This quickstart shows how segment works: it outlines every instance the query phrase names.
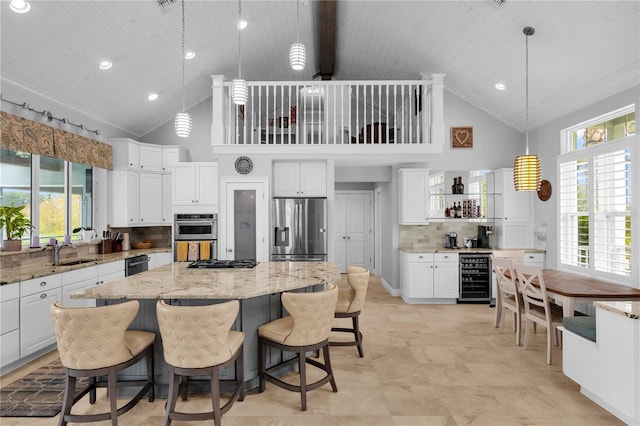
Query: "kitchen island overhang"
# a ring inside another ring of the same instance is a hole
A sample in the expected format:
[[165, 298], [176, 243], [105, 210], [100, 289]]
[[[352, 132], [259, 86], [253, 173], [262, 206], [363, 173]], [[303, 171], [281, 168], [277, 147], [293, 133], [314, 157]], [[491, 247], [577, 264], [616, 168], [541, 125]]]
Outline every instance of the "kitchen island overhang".
[[[263, 262], [251, 269], [207, 269], [187, 268], [188, 263], [174, 263], [72, 294], [70, 298], [96, 299], [99, 305], [117, 303], [123, 300], [140, 300], [140, 311], [129, 328], [155, 332], [157, 336], [154, 350], [156, 383], [156, 396], [166, 398], [168, 387], [168, 366], [164, 361], [162, 345], [156, 317], [156, 300], [164, 300], [171, 304], [190, 306], [217, 303], [235, 299], [240, 301], [240, 311], [233, 328], [245, 332], [244, 354], [245, 387], [250, 390], [258, 385], [258, 326], [285, 315], [280, 300], [280, 293], [290, 291], [322, 291], [326, 283], [339, 281], [341, 276], [338, 264], [334, 262]], [[146, 373], [146, 368], [142, 365], [130, 367], [122, 377], [129, 379], [141, 377]], [[274, 365], [292, 355], [272, 350], [268, 357], [269, 365]], [[220, 376], [221, 380], [231, 379], [236, 375], [233, 367], [225, 370]]]

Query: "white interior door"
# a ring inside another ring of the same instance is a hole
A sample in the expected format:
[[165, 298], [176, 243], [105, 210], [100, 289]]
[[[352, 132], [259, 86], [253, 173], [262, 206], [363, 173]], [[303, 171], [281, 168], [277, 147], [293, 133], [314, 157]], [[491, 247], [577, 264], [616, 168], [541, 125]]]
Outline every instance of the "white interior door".
[[372, 269], [372, 256], [373, 240], [372, 235], [373, 212], [372, 191], [362, 191], [360, 192], [336, 192], [336, 215], [334, 238], [336, 253], [336, 260], [340, 266], [341, 272], [346, 272], [347, 265], [358, 265]]
[[[267, 197], [265, 193], [266, 182], [247, 182], [227, 181], [224, 186], [225, 194], [225, 201], [223, 223], [219, 224], [220, 229], [224, 228], [224, 235], [219, 235], [220, 258], [230, 260], [249, 257], [245, 254], [252, 250], [251, 246], [255, 245], [255, 259], [260, 262], [268, 261], [267, 239], [268, 219], [268, 212]], [[254, 197], [255, 204], [250, 207], [242, 207], [236, 203], [250, 203], [250, 197]], [[256, 241], [247, 241], [248, 236], [252, 236]]]

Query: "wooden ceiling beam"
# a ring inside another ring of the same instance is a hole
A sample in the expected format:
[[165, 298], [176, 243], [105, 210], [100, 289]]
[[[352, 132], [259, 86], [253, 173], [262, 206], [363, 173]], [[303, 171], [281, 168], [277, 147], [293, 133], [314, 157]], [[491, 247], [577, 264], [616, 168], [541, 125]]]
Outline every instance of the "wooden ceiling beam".
[[318, 72], [315, 76], [319, 76], [322, 80], [330, 80], [333, 76], [335, 62], [336, 42], [336, 6], [337, 0], [320, 0], [318, 8], [318, 59]]

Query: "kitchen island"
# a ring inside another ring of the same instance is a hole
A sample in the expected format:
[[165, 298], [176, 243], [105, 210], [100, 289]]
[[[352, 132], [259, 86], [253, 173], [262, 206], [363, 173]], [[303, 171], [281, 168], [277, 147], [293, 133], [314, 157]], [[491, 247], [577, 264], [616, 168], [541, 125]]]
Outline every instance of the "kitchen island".
[[[341, 278], [338, 264], [334, 262], [263, 262], [250, 269], [187, 269], [187, 263], [174, 263], [122, 279], [72, 294], [71, 298], [83, 298], [96, 299], [99, 304], [109, 304], [134, 299], [140, 301], [140, 311], [130, 328], [155, 332], [157, 336], [155, 350], [156, 396], [166, 397], [168, 386], [168, 367], [164, 360], [156, 316], [156, 300], [164, 300], [171, 304], [187, 306], [205, 305], [235, 299], [240, 300], [240, 310], [234, 328], [245, 332], [244, 359], [245, 383], [248, 389], [258, 385], [258, 343], [257, 328], [263, 324], [283, 316], [280, 294], [287, 291], [322, 291], [325, 283], [336, 282]], [[145, 376], [145, 366], [135, 365], [124, 371], [127, 378], [138, 378]], [[282, 359], [283, 353], [272, 351], [268, 357], [269, 364], [275, 364]], [[222, 372], [221, 379], [232, 378], [235, 372], [232, 367]]]

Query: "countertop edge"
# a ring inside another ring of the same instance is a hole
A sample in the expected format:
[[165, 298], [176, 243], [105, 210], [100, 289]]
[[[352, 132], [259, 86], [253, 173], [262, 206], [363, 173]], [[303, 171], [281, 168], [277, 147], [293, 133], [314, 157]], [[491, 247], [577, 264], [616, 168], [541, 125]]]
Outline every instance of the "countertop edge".
[[[463, 254], [480, 253], [491, 253], [494, 251], [498, 251], [503, 249], [497, 248], [461, 248], [455, 249], [440, 247], [429, 247], [403, 246], [398, 248], [400, 252], [411, 253], [459, 253]], [[507, 249], [510, 250], [523, 250], [527, 253], [546, 253], [546, 250], [537, 249], [526, 248], [522, 249]]]
[[85, 268], [126, 259], [137, 256], [147, 254], [172, 252], [172, 247], [158, 247], [147, 249], [134, 249], [127, 251], [118, 252], [106, 254], [92, 254], [91, 259], [95, 259], [95, 261], [74, 265], [67, 265], [55, 266], [51, 264], [40, 264], [26, 265], [14, 268], [7, 268], [2, 270], [2, 278], [0, 281], [0, 285], [6, 285], [16, 283], [27, 280]]
[[594, 304], [595, 307], [632, 319], [640, 320], [640, 301], [595, 301]]

